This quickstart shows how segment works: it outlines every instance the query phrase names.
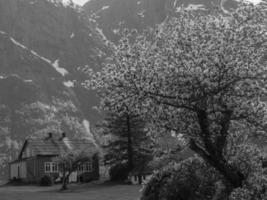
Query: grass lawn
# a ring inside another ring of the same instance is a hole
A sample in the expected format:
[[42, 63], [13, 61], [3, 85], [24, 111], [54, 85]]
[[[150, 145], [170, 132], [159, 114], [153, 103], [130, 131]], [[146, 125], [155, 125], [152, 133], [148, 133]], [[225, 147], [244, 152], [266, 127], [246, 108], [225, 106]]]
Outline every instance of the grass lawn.
[[8, 186], [0, 187], [0, 199], [3, 200], [138, 200], [140, 197], [140, 192], [141, 186], [126, 185], [112, 184], [104, 184], [98, 185], [86, 184], [81, 185], [71, 185], [69, 191], [60, 192], [59, 190], [60, 186], [58, 185], [50, 187], [26, 186]]

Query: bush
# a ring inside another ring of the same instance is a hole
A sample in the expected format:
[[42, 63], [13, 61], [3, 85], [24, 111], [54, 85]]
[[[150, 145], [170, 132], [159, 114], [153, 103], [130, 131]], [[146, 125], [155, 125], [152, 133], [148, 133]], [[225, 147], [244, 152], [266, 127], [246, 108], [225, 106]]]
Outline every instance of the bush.
[[213, 169], [209, 167], [199, 158], [191, 158], [176, 164], [171, 164], [165, 168], [155, 173], [151, 178], [144, 188], [141, 200], [182, 200], [186, 199], [195, 200], [210, 200], [215, 195], [217, 187], [214, 184], [218, 182], [219, 178], [218, 174]]
[[124, 164], [119, 164], [111, 167], [109, 172], [110, 176], [110, 180], [113, 181], [122, 181], [127, 179], [128, 177], [129, 171], [130, 171], [128, 167], [127, 163], [122, 163]]
[[40, 179], [39, 184], [42, 186], [49, 186], [53, 185], [53, 181], [52, 177], [48, 176], [49, 175], [45, 175]]
[[245, 181], [243, 181], [243, 185], [239, 188], [235, 188], [230, 195], [230, 200], [267, 200], [267, 177], [266, 170], [263, 165], [263, 161], [266, 160], [266, 156], [264, 152], [254, 145], [243, 144], [238, 146], [237, 146], [235, 155], [229, 160], [233, 166], [239, 169], [245, 177]]

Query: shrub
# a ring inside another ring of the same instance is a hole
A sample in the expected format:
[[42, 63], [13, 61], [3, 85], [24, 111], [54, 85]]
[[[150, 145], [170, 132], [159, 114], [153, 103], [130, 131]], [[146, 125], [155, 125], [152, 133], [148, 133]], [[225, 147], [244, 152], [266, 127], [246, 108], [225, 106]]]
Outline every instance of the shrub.
[[123, 164], [119, 164], [111, 167], [109, 172], [110, 176], [110, 180], [113, 181], [122, 181], [127, 179], [128, 177], [129, 171], [130, 171], [128, 167], [127, 163], [121, 163]]
[[243, 144], [238, 146], [237, 146], [235, 155], [231, 158], [230, 158], [229, 162], [234, 166], [240, 170], [245, 177], [245, 181], [243, 183], [242, 187], [235, 188], [230, 195], [230, 200], [267, 200], [267, 177], [266, 170], [263, 165], [263, 163], [266, 159], [266, 155], [260, 149], [253, 145]]
[[165, 168], [155, 173], [154, 174], [144, 188], [141, 200], [182, 200], [186, 199], [195, 200], [210, 200], [215, 194], [217, 189], [215, 185], [218, 181], [219, 177], [215, 170], [209, 167], [199, 158], [195, 157], [196, 158], [191, 158], [176, 164], [171, 164]]
[[49, 175], [45, 175], [40, 179], [39, 184], [42, 186], [49, 186], [53, 185], [53, 181], [52, 177], [48, 176]]

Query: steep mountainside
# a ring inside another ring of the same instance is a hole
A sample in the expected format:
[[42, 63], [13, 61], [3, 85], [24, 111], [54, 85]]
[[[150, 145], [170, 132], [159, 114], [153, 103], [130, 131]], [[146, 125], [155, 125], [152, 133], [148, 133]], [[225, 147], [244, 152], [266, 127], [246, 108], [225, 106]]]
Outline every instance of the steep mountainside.
[[103, 32], [106, 37], [115, 42], [118, 38], [118, 31], [125, 28], [141, 30], [162, 23], [167, 16], [174, 15], [182, 6], [188, 9], [200, 10], [204, 10], [214, 8], [219, 6], [226, 10], [230, 10], [236, 7], [237, 3], [235, 0], [163, 0], [97, 0], [91, 0], [85, 4], [84, 8], [87, 13], [88, 17], [92, 22], [96, 22], [98, 25], [98, 29]]
[[93, 29], [83, 13], [81, 8], [70, 3], [63, 3], [59, 0], [0, 0], [0, 171], [2, 175], [7, 172], [1, 170], [1, 166], [6, 168], [6, 161], [14, 158], [25, 137], [34, 134], [43, 134], [48, 131], [52, 131], [57, 132], [66, 131], [69, 137], [92, 136], [88, 126], [98, 118], [97, 114], [92, 108], [97, 102], [96, 96], [93, 92], [89, 92], [84, 89], [81, 84], [85, 77], [79, 69], [87, 65], [92, 68], [97, 69], [108, 52], [106, 47], [97, 31]]

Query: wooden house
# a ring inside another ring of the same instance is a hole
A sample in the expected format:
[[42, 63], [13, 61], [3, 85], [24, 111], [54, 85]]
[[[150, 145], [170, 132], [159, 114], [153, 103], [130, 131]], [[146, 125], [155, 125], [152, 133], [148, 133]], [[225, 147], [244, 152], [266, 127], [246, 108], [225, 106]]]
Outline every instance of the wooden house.
[[[55, 181], [59, 181], [62, 175], [59, 166], [57, 162], [57, 157], [62, 153], [72, 150], [87, 150], [89, 149], [96, 150], [97, 148], [94, 142], [90, 140], [86, 139], [70, 139], [66, 137], [64, 132], [60, 138], [53, 137], [53, 133], [49, 133], [47, 137], [43, 138], [36, 138], [26, 139], [17, 159], [9, 164], [9, 176], [10, 180], [20, 180], [24, 182], [31, 183], [38, 183], [44, 175], [48, 175], [52, 177]], [[69, 179], [70, 182], [87, 182], [93, 180], [97, 180], [99, 177], [99, 170], [98, 157], [95, 153], [90, 162], [84, 163], [77, 171], [72, 173]]]

